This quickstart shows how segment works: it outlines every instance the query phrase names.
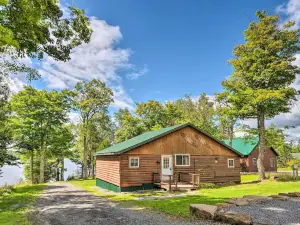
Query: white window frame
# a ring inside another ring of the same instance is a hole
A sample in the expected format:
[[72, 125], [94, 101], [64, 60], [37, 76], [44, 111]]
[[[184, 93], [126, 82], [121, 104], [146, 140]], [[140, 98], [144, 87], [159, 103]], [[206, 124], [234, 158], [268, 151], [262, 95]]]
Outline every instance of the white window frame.
[[[175, 154], [175, 166], [181, 167], [185, 167], [190, 166], [190, 154]], [[188, 156], [188, 165], [178, 165], [177, 162], [177, 156]]]
[[[235, 168], [235, 160], [233, 159], [228, 159], [227, 162], [228, 168]], [[229, 165], [229, 161], [233, 161], [233, 166], [231, 166]]]
[[[270, 158], [270, 167], [273, 168], [275, 167], [275, 159], [274, 158]], [[272, 163], [273, 160], [273, 165]]]
[[[257, 165], [257, 158], [252, 158], [252, 163], [253, 165]], [[254, 162], [255, 159], [255, 164]]]
[[[140, 164], [139, 157], [129, 157], [129, 168], [139, 168]], [[136, 166], [132, 166], [131, 163], [132, 158], [133, 159], [137, 159], [138, 161], [138, 165]]]

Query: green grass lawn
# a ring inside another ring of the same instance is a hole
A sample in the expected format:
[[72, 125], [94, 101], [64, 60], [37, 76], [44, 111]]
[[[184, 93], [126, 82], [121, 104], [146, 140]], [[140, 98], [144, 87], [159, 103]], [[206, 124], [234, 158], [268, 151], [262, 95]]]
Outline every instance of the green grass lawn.
[[266, 196], [283, 192], [287, 192], [300, 191], [300, 181], [294, 182], [280, 182], [268, 180], [262, 183], [242, 184], [224, 187], [213, 189], [205, 189], [199, 190], [199, 194], [197, 195], [188, 196], [183, 198], [165, 199], [160, 200], [142, 201], [136, 201], [134, 204], [148, 208], [156, 209], [166, 213], [171, 214], [177, 216], [189, 217], [189, 205], [193, 203], [197, 204], [209, 204], [213, 205], [217, 203], [223, 202], [228, 199], [234, 197], [241, 197], [245, 195], [257, 195]]
[[292, 171], [292, 168], [288, 167], [286, 168], [279, 168], [276, 170], [281, 171]]
[[43, 191], [43, 185], [20, 185], [12, 188], [13, 189], [8, 189], [0, 188], [0, 224], [3, 225], [27, 224], [31, 223], [27, 220], [26, 213], [30, 208], [30, 204], [36, 200], [36, 196]]
[[[143, 195], [153, 195], [154, 192], [124, 194], [110, 194], [109, 199], [116, 201], [124, 202], [141, 207], [149, 208], [161, 211], [172, 215], [185, 217], [189, 217], [189, 205], [194, 203], [197, 204], [210, 204], [212, 205], [223, 202], [230, 198], [237, 197], [241, 197], [245, 195], [257, 195], [266, 196], [283, 192], [287, 192], [300, 191], [300, 181], [281, 182], [273, 180], [267, 180], [261, 183], [246, 183], [257, 180], [258, 175], [242, 175], [242, 181], [243, 183], [235, 185], [214, 188], [200, 189], [199, 191], [185, 197], [181, 197], [165, 199], [136, 201], [135, 197]], [[95, 188], [95, 180], [89, 180], [87, 181], [71, 181], [70, 183], [85, 189], [100, 196], [105, 196], [105, 193], [101, 193], [98, 188]]]
[[241, 175], [241, 183], [247, 183], [255, 181], [257, 181], [259, 177], [258, 174], [251, 174], [247, 175]]

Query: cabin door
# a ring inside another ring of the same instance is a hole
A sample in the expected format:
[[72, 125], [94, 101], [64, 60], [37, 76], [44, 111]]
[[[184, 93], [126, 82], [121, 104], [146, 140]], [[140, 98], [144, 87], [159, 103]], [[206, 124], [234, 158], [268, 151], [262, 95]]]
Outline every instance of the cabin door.
[[[161, 162], [162, 160], [161, 166], [162, 164], [162, 175], [173, 175], [173, 170], [172, 155], [162, 155], [162, 159]], [[166, 179], [170, 179], [166, 176], [163, 176], [164, 181]]]

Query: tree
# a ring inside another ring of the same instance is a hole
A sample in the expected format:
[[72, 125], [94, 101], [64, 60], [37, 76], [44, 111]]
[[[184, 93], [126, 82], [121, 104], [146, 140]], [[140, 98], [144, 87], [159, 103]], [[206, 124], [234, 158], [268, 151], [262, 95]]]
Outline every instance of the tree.
[[96, 161], [95, 154], [96, 152], [99, 148], [99, 146], [106, 146], [110, 145], [113, 141], [114, 124], [112, 122], [110, 117], [106, 111], [103, 111], [103, 112], [95, 114], [88, 127], [88, 141], [87, 139], [88, 145], [88, 163], [90, 170], [89, 169], [89, 173], [94, 179], [95, 175], [95, 171]]
[[218, 94], [216, 95], [217, 105], [216, 109], [219, 119], [220, 131], [220, 135], [221, 139], [229, 139], [229, 145], [232, 146], [232, 142], [234, 135], [234, 129], [237, 124], [239, 118], [234, 107], [226, 102], [226, 98], [223, 98], [222, 94]]
[[82, 132], [83, 140], [83, 174], [84, 179], [88, 179], [88, 129], [91, 122], [95, 115], [102, 112], [107, 112], [109, 106], [113, 101], [113, 93], [111, 89], [106, 87], [104, 83], [98, 80], [94, 79], [89, 82], [82, 81], [77, 83], [75, 87], [74, 93], [74, 103], [75, 109], [79, 111], [82, 126], [80, 131]]
[[150, 130], [155, 126], [157, 126], [164, 127], [166, 123], [165, 113], [163, 105], [158, 102], [159, 101], [150, 100], [150, 101], [143, 103], [136, 103], [137, 107], [135, 111], [135, 114], [139, 117], [143, 124], [145, 128], [145, 130]]
[[141, 134], [146, 131], [146, 130], [142, 122], [139, 118], [135, 117], [130, 113], [128, 109], [120, 109], [115, 113], [114, 117], [116, 122], [117, 130], [115, 133], [115, 137], [114, 142], [117, 143], [124, 141]]
[[12, 153], [8, 150], [8, 147], [12, 140], [12, 130], [10, 124], [8, 123], [8, 119], [7, 119], [10, 113], [10, 109], [8, 106], [7, 102], [9, 94], [9, 89], [7, 85], [0, 75], [0, 177], [1, 175], [1, 169], [5, 164], [10, 165], [14, 165], [17, 163], [17, 159], [14, 154], [10, 154]]
[[22, 58], [26, 57], [42, 59], [45, 54], [57, 60], [65, 61], [70, 59], [70, 54], [72, 49], [80, 44], [89, 42], [92, 31], [89, 27], [90, 23], [83, 10], [70, 6], [67, 8], [69, 12], [68, 15], [64, 14], [59, 5], [57, 0], [1, 0], [0, 3], [0, 55], [10, 55], [10, 60], [1, 60], [0, 67], [6, 68], [6, 72], [13, 71], [30, 72], [29, 76], [36, 76], [38, 72], [30, 73], [34, 71], [23, 64], [16, 61], [17, 58]]
[[293, 142], [287, 142], [285, 139], [286, 136], [284, 130], [289, 128], [290, 127], [285, 127], [285, 129], [281, 129], [277, 128], [274, 124], [272, 124], [266, 129], [265, 133], [266, 141], [266, 146], [272, 146], [277, 152], [279, 154], [278, 159], [278, 163], [280, 167], [286, 167], [288, 166], [288, 162], [292, 159], [292, 157], [291, 153], [293, 152], [294, 146]]
[[[39, 182], [44, 184], [45, 178], [45, 169], [47, 161], [47, 156], [50, 143], [51, 138], [55, 131], [69, 120], [68, 115], [71, 105], [71, 99], [68, 91], [64, 91], [60, 92], [56, 91], [37, 90], [29, 86], [24, 86], [24, 89], [11, 97], [10, 104], [13, 114], [11, 120], [14, 127], [14, 137], [18, 142], [15, 144], [21, 149], [25, 149], [31, 151], [38, 150], [39, 154]], [[31, 161], [33, 165], [34, 154], [32, 152], [31, 157]], [[30, 168], [34, 168], [32, 164]]]
[[198, 99], [194, 99], [189, 95], [187, 95], [183, 98], [176, 100], [175, 103], [179, 111], [179, 114], [181, 118], [178, 123], [183, 123], [188, 122], [192, 123], [200, 129], [212, 135], [217, 137], [219, 134], [216, 122], [216, 111], [214, 107], [214, 102], [209, 100], [209, 99], [205, 93], [202, 93], [199, 97]]
[[64, 164], [64, 159], [66, 158], [70, 158], [74, 157], [74, 153], [72, 149], [74, 145], [74, 135], [72, 131], [72, 126], [63, 124], [63, 125], [55, 127], [49, 138], [48, 144], [50, 153], [52, 158], [56, 160], [56, 180], [64, 180], [64, 173], [65, 169]]
[[251, 22], [248, 28], [244, 33], [245, 39], [245, 43], [235, 47], [234, 52], [235, 58], [228, 62], [233, 66], [234, 71], [230, 78], [223, 81], [222, 84], [225, 89], [222, 95], [226, 102], [234, 107], [237, 114], [243, 119], [253, 118], [257, 120], [259, 135], [259, 153], [257, 165], [260, 179], [265, 179], [265, 175], [263, 163], [266, 142], [265, 139], [265, 118], [272, 118], [280, 113], [284, 113], [288, 112], [293, 101], [296, 101], [297, 91], [290, 86], [295, 80], [296, 74], [300, 74], [300, 70], [294, 63], [296, 52], [300, 50], [299, 41], [299, 29], [292, 29], [294, 22], [289, 22], [281, 26], [278, 24], [279, 16], [267, 16], [265, 11], [257, 11], [258, 22]]
[[164, 111], [165, 115], [165, 120], [166, 126], [173, 126], [179, 124], [181, 120], [182, 122], [183, 116], [180, 110], [176, 104], [176, 103], [169, 101], [165, 103]]

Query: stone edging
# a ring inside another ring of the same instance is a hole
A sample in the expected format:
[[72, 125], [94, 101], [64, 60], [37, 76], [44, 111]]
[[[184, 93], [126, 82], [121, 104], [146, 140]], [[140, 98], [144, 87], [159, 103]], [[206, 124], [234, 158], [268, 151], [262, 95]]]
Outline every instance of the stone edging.
[[219, 203], [215, 205], [197, 204], [190, 204], [190, 211], [191, 215], [197, 218], [202, 219], [208, 219], [227, 223], [235, 225], [252, 225], [253, 223], [252, 218], [247, 214], [230, 211], [225, 210], [231, 206], [241, 206], [253, 204], [260, 204], [273, 199], [278, 200], [287, 200], [291, 198], [300, 197], [300, 192], [293, 192], [291, 193], [279, 193], [278, 195], [264, 196], [247, 195], [242, 198], [233, 198], [229, 200], [225, 201], [225, 203]]

